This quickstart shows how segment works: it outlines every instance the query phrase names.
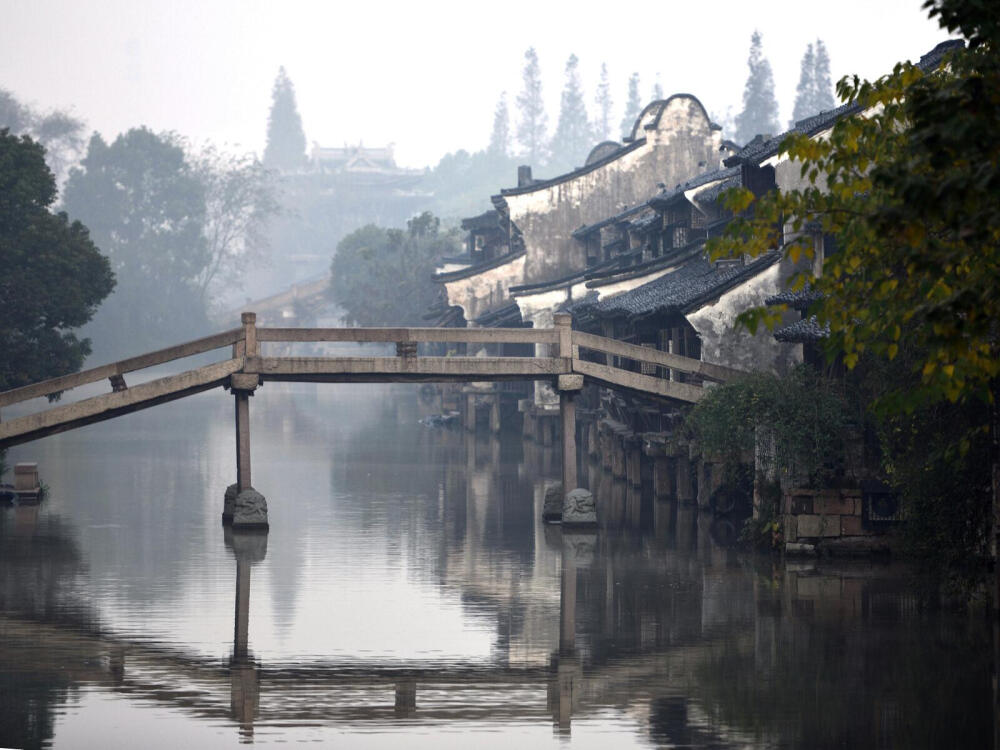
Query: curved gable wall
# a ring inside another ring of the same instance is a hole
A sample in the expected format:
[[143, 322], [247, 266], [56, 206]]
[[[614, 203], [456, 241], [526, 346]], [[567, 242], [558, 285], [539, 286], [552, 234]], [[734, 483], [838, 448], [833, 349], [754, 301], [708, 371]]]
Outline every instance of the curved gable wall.
[[625, 207], [644, 202], [657, 191], [658, 182], [672, 187], [697, 175], [720, 167], [720, 132], [714, 129], [702, 105], [695, 97], [681, 94], [649, 105], [637, 120], [636, 129], [645, 142], [600, 166], [541, 185], [536, 189], [503, 195], [511, 220], [522, 232], [526, 253], [523, 284], [559, 277], [582, 269], [586, 266], [585, 248], [571, 236], [582, 225], [591, 224], [618, 213]]

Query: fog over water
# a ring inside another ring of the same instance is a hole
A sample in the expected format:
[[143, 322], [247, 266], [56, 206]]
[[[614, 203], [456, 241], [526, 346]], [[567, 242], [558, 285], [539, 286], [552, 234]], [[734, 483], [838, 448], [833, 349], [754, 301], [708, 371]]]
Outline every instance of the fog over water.
[[294, 82], [307, 139], [325, 145], [395, 143], [398, 164], [411, 167], [433, 166], [447, 151], [484, 149], [498, 96], [506, 90], [510, 105], [520, 88], [524, 51], [531, 45], [538, 49], [551, 126], [555, 127], [565, 62], [571, 53], [578, 56], [588, 107], [592, 105], [602, 61], [608, 64], [616, 125], [622, 116], [629, 74], [640, 73], [642, 98], [648, 102], [657, 77], [665, 93], [686, 92], [696, 95], [715, 116], [740, 109], [751, 32], [759, 28], [774, 74], [783, 125], [790, 117], [805, 44], [822, 37], [830, 53], [833, 79], [853, 72], [870, 78], [886, 73], [897, 60], [916, 59], [946, 36], [928, 19], [919, 0], [849, 0], [838, 3], [766, 2], [666, 3], [613, 6], [591, 3], [513, 1], [500, 5], [451, 2], [330, 3], [242, 1], [137, 3], [119, 0], [83, 4], [73, 0], [5, 0], [0, 28], [0, 87], [42, 108], [69, 108], [108, 137], [139, 124], [262, 152], [272, 83], [279, 66], [285, 66]]

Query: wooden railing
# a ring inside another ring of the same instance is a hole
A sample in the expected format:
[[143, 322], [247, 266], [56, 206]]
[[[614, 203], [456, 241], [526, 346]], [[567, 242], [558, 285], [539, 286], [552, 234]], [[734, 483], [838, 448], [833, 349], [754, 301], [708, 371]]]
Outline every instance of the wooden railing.
[[172, 361], [185, 358], [235, 344], [244, 339], [244, 328], [236, 328], [181, 344], [78, 372], [50, 379], [0, 393], [0, 408], [30, 399], [56, 395], [64, 391], [106, 379], [110, 381], [113, 389], [120, 390], [125, 387], [124, 374], [145, 369]]
[[546, 344], [559, 343], [558, 329], [502, 328], [257, 328], [257, 342], [345, 342], [368, 343], [495, 343]]
[[[716, 382], [728, 382], [744, 374], [739, 370], [655, 349], [578, 331], [574, 331], [572, 335], [575, 347], [607, 355], [624, 358], [640, 364], [656, 365], [673, 371], [700, 376], [704, 379]], [[611, 366], [605, 357], [604, 366]]]
[[[107, 379], [113, 391], [72, 404], [58, 406], [0, 425], [0, 446], [18, 442], [133, 411], [223, 385], [238, 388], [255, 387], [260, 381], [367, 382], [457, 382], [560, 379], [560, 389], [581, 387], [583, 379], [571, 379], [576, 385], [563, 384], [562, 376], [577, 375], [610, 387], [631, 389], [644, 394], [690, 402], [698, 401], [705, 392], [700, 383], [682, 382], [677, 372], [701, 381], [729, 382], [743, 373], [733, 369], [658, 350], [572, 330], [570, 315], [556, 314], [553, 329], [506, 328], [257, 328], [255, 313], [243, 313], [241, 327], [149, 353], [0, 393], [0, 407], [51, 395]], [[395, 343], [395, 356], [266, 356], [261, 353], [262, 342], [302, 343], [322, 342]], [[545, 345], [535, 356], [419, 356], [419, 343]], [[229, 346], [232, 354], [224, 360], [132, 387], [125, 382], [126, 374]], [[623, 359], [632, 362], [633, 369], [620, 366]]]

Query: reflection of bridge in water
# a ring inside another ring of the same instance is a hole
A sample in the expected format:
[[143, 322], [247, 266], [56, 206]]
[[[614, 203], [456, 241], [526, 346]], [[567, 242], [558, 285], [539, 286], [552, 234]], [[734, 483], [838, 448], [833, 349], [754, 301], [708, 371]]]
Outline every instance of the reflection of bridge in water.
[[[32, 569], [7, 566], [0, 590], [6, 605], [0, 619], [0, 672], [39, 672], [79, 687], [90, 685], [133, 702], [175, 709], [206, 724], [234, 724], [246, 740], [259, 729], [319, 726], [390, 732], [395, 727], [442, 727], [457, 722], [516, 726], [543, 721], [565, 734], [576, 724], [613, 715], [668, 746], [687, 745], [724, 748], [763, 745], [839, 747], [842, 735], [823, 735], [823, 727], [848, 727], [849, 746], [891, 746], [890, 739], [925, 733], [929, 741], [914, 746], [941, 746], [940, 721], [916, 709], [931, 699], [939, 706], [965, 704], [977, 684], [988, 685], [988, 663], [980, 671], [955, 670], [954, 651], [939, 649], [942, 640], [959, 644], [975, 632], [964, 618], [949, 626], [935, 620], [902, 579], [865, 565], [824, 573], [812, 567], [747, 569], [744, 562], [707, 541], [706, 519], [693, 508], [658, 502], [655, 535], [633, 539], [605, 529], [595, 550], [593, 537], [549, 532], [560, 565], [559, 636], [547, 643], [550, 659], [519, 666], [500, 659], [438, 663], [352, 660], [267, 662], [254, 656], [250, 604], [253, 567], [267, 556], [267, 536], [246, 532], [228, 532], [225, 540], [236, 562], [232, 649], [227, 658], [193, 655], [184, 648], [107, 633], [92, 617], [61, 618], [11, 607], [9, 583]], [[947, 730], [967, 739], [979, 736], [982, 722]], [[49, 561], [54, 550], [51, 535], [37, 552]], [[906, 664], [910, 679], [900, 682], [893, 663]], [[27, 535], [32, 519], [27, 511], [19, 521]]]
[[615, 575], [610, 561], [603, 572], [594, 570], [596, 535], [554, 532], [548, 542], [558, 545], [561, 569], [558, 646], [547, 665], [516, 666], [499, 662], [402, 663], [353, 661], [263, 664], [253, 655], [250, 621], [252, 567], [266, 558], [268, 537], [265, 533], [226, 530], [226, 543], [236, 561], [233, 649], [228, 660], [187, 654], [180, 648], [116, 636], [86, 621], [54, 623], [8, 614], [0, 616], [0, 672], [14, 668], [30, 653], [32, 671], [57, 673], [78, 685], [93, 685], [144, 703], [180, 709], [198, 720], [235, 722], [245, 738], [253, 734], [255, 724], [309, 725], [319, 723], [354, 726], [407, 724], [436, 725], [455, 721], [505, 723], [550, 720], [559, 732], [570, 732], [573, 717], [584, 717], [618, 702], [622, 685], [638, 683], [647, 686], [634, 695], [637, 705], [658, 695], [679, 693], [686, 679], [684, 665], [704, 649], [694, 643], [680, 643], [668, 650], [628, 655], [604, 664], [586, 664], [577, 650], [577, 579], [586, 571], [600, 579]]

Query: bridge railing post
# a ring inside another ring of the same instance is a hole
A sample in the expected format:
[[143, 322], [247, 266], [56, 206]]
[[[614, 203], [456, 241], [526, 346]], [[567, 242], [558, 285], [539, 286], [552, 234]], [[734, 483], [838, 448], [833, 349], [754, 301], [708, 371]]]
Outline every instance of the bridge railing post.
[[259, 355], [259, 351], [256, 333], [256, 312], [243, 312], [241, 315], [241, 320], [244, 332], [243, 342], [245, 355], [248, 357], [255, 357]]
[[557, 356], [568, 359], [572, 359], [573, 355], [572, 332], [572, 318], [570, 314], [566, 313], [556, 313], [554, 316], [554, 324], [559, 336]]

